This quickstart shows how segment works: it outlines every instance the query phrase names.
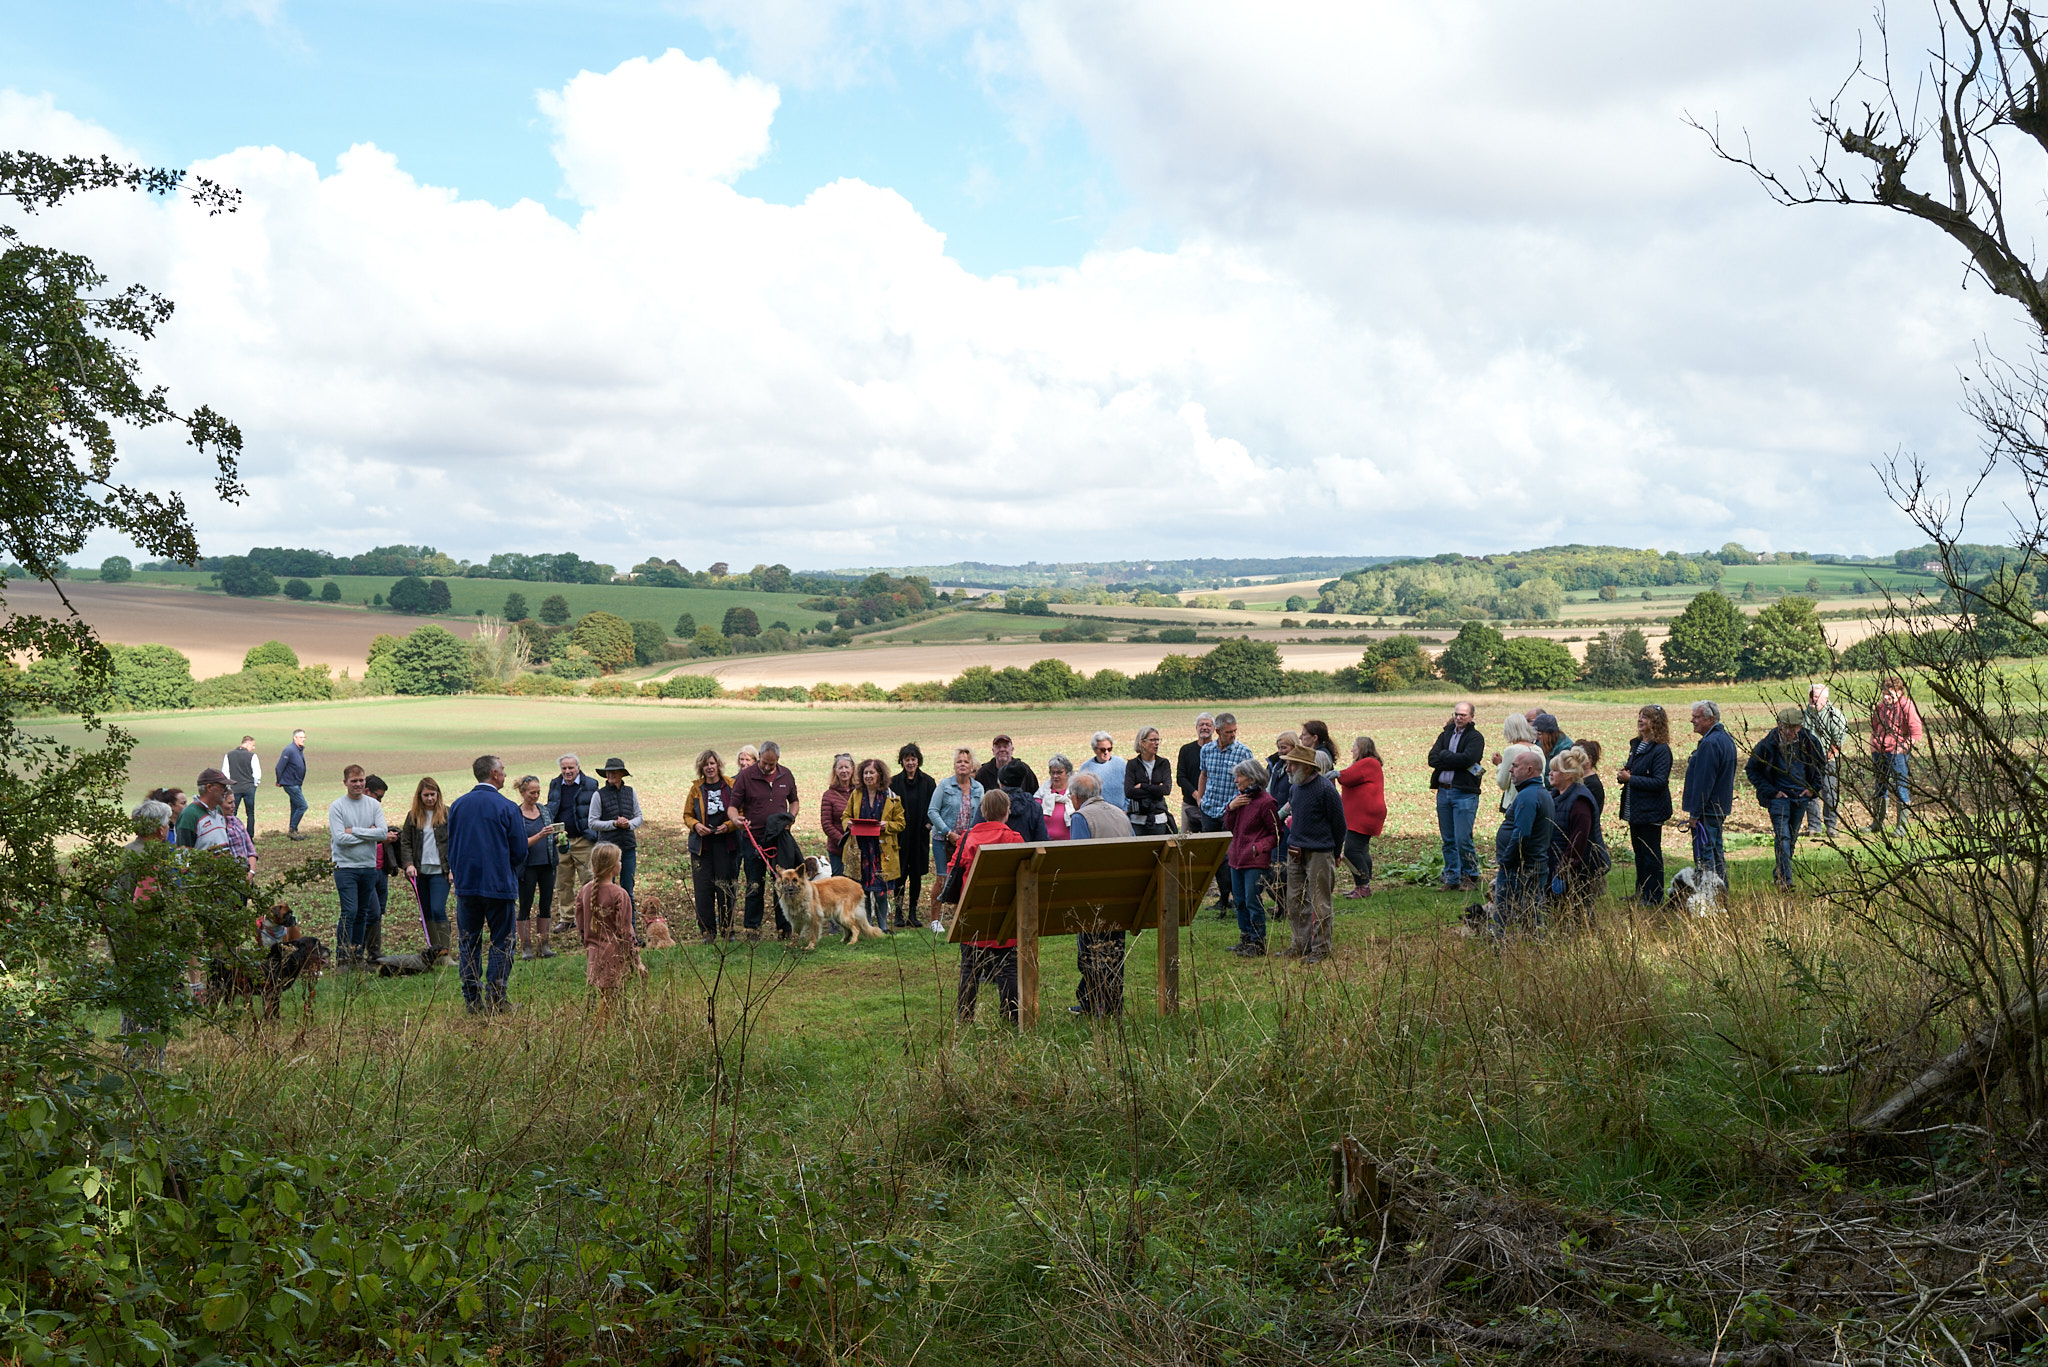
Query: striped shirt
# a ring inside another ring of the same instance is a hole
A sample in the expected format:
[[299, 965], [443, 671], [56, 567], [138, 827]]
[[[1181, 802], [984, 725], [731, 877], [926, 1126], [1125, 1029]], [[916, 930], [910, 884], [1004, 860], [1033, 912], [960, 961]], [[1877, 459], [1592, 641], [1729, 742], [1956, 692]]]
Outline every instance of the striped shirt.
[[1200, 805], [1204, 815], [1213, 818], [1221, 818], [1229, 802], [1237, 793], [1233, 772], [1237, 764], [1255, 758], [1250, 750], [1243, 742], [1234, 742], [1226, 749], [1212, 741], [1203, 745], [1199, 753], [1200, 767], [1206, 781]]

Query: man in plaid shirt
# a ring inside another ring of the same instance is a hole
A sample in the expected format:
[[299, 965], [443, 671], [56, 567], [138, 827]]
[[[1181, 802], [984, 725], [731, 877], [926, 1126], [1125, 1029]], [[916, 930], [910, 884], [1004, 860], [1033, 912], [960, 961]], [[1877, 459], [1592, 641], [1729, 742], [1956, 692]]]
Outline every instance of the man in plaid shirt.
[[[1216, 832], [1225, 830], [1225, 812], [1230, 801], [1237, 793], [1233, 772], [1237, 764], [1253, 758], [1251, 750], [1236, 739], [1237, 723], [1233, 713], [1223, 713], [1215, 718], [1215, 737], [1200, 749], [1199, 758], [1204, 784], [1200, 804], [1200, 827], [1201, 831]], [[1216, 877], [1218, 895], [1219, 919], [1231, 919], [1234, 915], [1226, 867], [1219, 866]]]

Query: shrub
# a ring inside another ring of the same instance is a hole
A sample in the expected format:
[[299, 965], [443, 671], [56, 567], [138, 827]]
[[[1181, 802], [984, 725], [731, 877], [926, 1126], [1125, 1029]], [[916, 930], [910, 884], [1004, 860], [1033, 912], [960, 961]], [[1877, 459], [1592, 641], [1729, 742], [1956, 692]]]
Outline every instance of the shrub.
[[730, 641], [715, 628], [707, 624], [698, 628], [691, 642], [694, 652], [699, 655], [720, 656], [733, 653], [733, 647]]
[[505, 692], [515, 696], [557, 696], [573, 693], [574, 689], [568, 682], [549, 673], [528, 673], [520, 675], [505, 686]]
[[595, 698], [619, 698], [637, 696], [639, 691], [635, 685], [627, 681], [617, 679], [603, 678], [593, 683], [588, 691], [588, 696]]
[[714, 699], [722, 696], [723, 690], [718, 681], [710, 675], [686, 673], [679, 673], [662, 682], [662, 696], [671, 699]]
[[994, 671], [990, 666], [979, 665], [969, 667], [948, 684], [946, 691], [946, 700], [957, 703], [982, 703], [992, 700], [994, 689]]
[[685, 612], [680, 614], [675, 624], [674, 635], [678, 638], [686, 641], [695, 636], [699, 627], [693, 614]]
[[1583, 681], [1597, 688], [1622, 688], [1651, 683], [1654, 677], [1655, 666], [1643, 633], [1634, 627], [1618, 633], [1602, 632], [1588, 642], [1581, 672]]
[[1488, 688], [1496, 683], [1507, 645], [1502, 633], [1480, 621], [1466, 621], [1454, 639], [1437, 658], [1437, 666], [1444, 677], [1470, 689]]
[[283, 585], [283, 593], [288, 599], [301, 602], [309, 600], [312, 596], [313, 591], [311, 585], [305, 580], [298, 578], [290, 578]]
[[254, 564], [245, 557], [226, 557], [214, 576], [221, 591], [231, 596], [254, 597], [274, 595], [278, 592], [278, 582], [269, 572]]
[[1089, 700], [1109, 700], [1126, 698], [1131, 696], [1132, 677], [1114, 668], [1103, 668], [1088, 678], [1079, 695]]
[[282, 665], [297, 669], [301, 662], [294, 649], [279, 641], [270, 640], [250, 649], [245, 655], [241, 668], [247, 670], [266, 665]]
[[1742, 647], [1747, 624], [1739, 608], [1719, 591], [1708, 590], [1696, 595], [1671, 623], [1669, 634], [1662, 646], [1662, 673], [1675, 680], [1687, 682], [1721, 681], [1733, 677]]
[[431, 611], [432, 593], [426, 580], [416, 575], [407, 575], [393, 584], [386, 599], [390, 607], [397, 611], [412, 615], [423, 615]]
[[1284, 670], [1281, 677], [1281, 694], [1291, 696], [1340, 691], [1334, 674], [1330, 671], [1306, 670]]
[[937, 681], [921, 681], [901, 684], [887, 692], [887, 700], [898, 702], [941, 702], [947, 699], [947, 684]]
[[1747, 627], [1737, 665], [1738, 677], [1745, 679], [1779, 679], [1826, 673], [1834, 656], [1823, 632], [1812, 600], [1794, 595], [1764, 608]]
[[530, 615], [527, 601], [522, 592], [514, 591], [507, 594], [501, 614], [507, 622], [517, 622], [525, 619]]
[[550, 595], [543, 600], [539, 612], [539, 620], [544, 624], [552, 626], [560, 626], [568, 623], [571, 613], [566, 597], [558, 593]]
[[452, 596], [445, 579], [435, 578], [428, 583], [428, 612], [438, 614], [444, 614], [452, 611]]
[[1168, 627], [1160, 630], [1157, 634], [1157, 640], [1162, 643], [1175, 644], [1193, 644], [1199, 639], [1196, 630], [1191, 627]]
[[596, 611], [587, 614], [577, 622], [572, 637], [574, 644], [583, 649], [602, 671], [608, 673], [633, 661], [636, 653], [634, 631], [626, 620], [610, 612]]
[[1288, 612], [1303, 612], [1309, 610], [1311, 606], [1310, 602], [1305, 597], [1298, 595], [1287, 597], [1283, 609]]
[[287, 702], [329, 700], [335, 695], [335, 683], [324, 665], [302, 668], [273, 662], [199, 681], [192, 690], [192, 704], [197, 707], [235, 707]]
[[112, 662], [110, 684], [114, 705], [125, 710], [158, 710], [187, 708], [192, 705], [195, 686], [188, 658], [169, 646], [157, 644], [129, 646], [116, 644], [108, 647]]
[[579, 647], [573, 645], [549, 661], [546, 672], [557, 679], [576, 681], [597, 677], [601, 672], [597, 664]]
[[1403, 634], [1389, 637], [1368, 647], [1358, 667], [1361, 688], [1369, 692], [1393, 692], [1411, 688], [1433, 675], [1433, 664], [1418, 638]]
[[721, 633], [727, 637], [740, 636], [759, 636], [761, 629], [757, 614], [749, 607], [735, 606], [727, 609], [722, 620]]
[[108, 583], [125, 582], [132, 579], [133, 571], [132, 562], [126, 557], [116, 555], [108, 557], [102, 561], [99, 573], [100, 581]]
[[1152, 670], [1139, 673], [1131, 679], [1129, 694], [1135, 698], [1165, 700], [1188, 700], [1196, 697], [1195, 680], [1196, 663], [1193, 657], [1170, 653]]
[[330, 580], [323, 583], [319, 591], [319, 598], [321, 602], [332, 603], [341, 601], [342, 594], [338, 583]]
[[1220, 643], [1197, 660], [1194, 683], [1199, 697], [1215, 699], [1240, 699], [1277, 696], [1283, 692], [1282, 670], [1278, 648], [1274, 643], [1233, 640]]
[[399, 641], [378, 666], [396, 693], [413, 696], [454, 694], [466, 691], [471, 685], [474, 676], [468, 648], [462, 640], [438, 625], [428, 624], [420, 627]]
[[1507, 642], [1499, 671], [1500, 685], [1510, 689], [1549, 691], [1567, 687], [1577, 679], [1580, 667], [1568, 648], [1561, 643], [1541, 637], [1517, 637]]
[[669, 634], [660, 622], [643, 619], [636, 619], [628, 623], [634, 642], [633, 660], [636, 665], [645, 666], [655, 663], [663, 658]]

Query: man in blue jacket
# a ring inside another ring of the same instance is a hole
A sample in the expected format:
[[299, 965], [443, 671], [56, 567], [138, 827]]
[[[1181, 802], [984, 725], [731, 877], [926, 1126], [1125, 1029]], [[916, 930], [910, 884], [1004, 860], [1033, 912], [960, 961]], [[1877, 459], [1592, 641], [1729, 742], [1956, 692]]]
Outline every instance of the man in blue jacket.
[[[506, 772], [501, 758], [485, 754], [472, 763], [477, 785], [450, 805], [447, 817], [447, 860], [453, 890], [458, 898], [457, 921], [460, 977], [465, 1003], [470, 1013], [505, 1010], [508, 1005], [506, 991], [512, 964], [519, 868], [524, 863], [527, 845], [525, 823], [518, 806], [502, 794]], [[483, 931], [489, 932], [489, 962], [479, 989]]]
[[1793, 889], [1793, 859], [1802, 818], [1806, 815], [1808, 802], [1819, 797], [1822, 790], [1826, 759], [1816, 738], [1806, 729], [1806, 715], [1799, 707], [1785, 707], [1778, 712], [1777, 726], [1752, 749], [1746, 768], [1746, 777], [1773, 822], [1776, 886], [1785, 892]]
[[1720, 722], [1718, 704], [1705, 699], [1691, 705], [1692, 728], [1701, 738], [1687, 763], [1681, 805], [1692, 833], [1696, 869], [1713, 873], [1726, 887], [1727, 875], [1722, 827], [1731, 810], [1739, 754], [1734, 740]]
[[305, 751], [306, 732], [302, 729], [293, 731], [290, 744], [282, 749], [274, 767], [274, 780], [289, 800], [289, 818], [288, 839], [296, 841], [306, 839], [299, 831], [300, 822], [309, 807], [301, 789], [307, 773]]
[[1555, 799], [1544, 779], [1544, 761], [1533, 752], [1518, 752], [1511, 773], [1516, 793], [1496, 834], [1496, 862], [1498, 870], [1494, 898], [1494, 921], [1497, 932], [1512, 929], [1535, 930], [1542, 924], [1543, 908], [1550, 878], [1549, 855], [1557, 831]]

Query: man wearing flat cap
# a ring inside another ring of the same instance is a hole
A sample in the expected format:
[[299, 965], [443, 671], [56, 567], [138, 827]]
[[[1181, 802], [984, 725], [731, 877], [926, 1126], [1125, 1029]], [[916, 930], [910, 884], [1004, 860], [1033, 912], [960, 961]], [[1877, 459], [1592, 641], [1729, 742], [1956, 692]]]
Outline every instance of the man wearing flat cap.
[[1760, 804], [1769, 812], [1774, 834], [1775, 884], [1787, 892], [1793, 888], [1792, 857], [1808, 802], [1821, 792], [1827, 759], [1821, 745], [1805, 727], [1806, 715], [1798, 706], [1788, 706], [1777, 712], [1776, 725], [1752, 750], [1745, 772]]

